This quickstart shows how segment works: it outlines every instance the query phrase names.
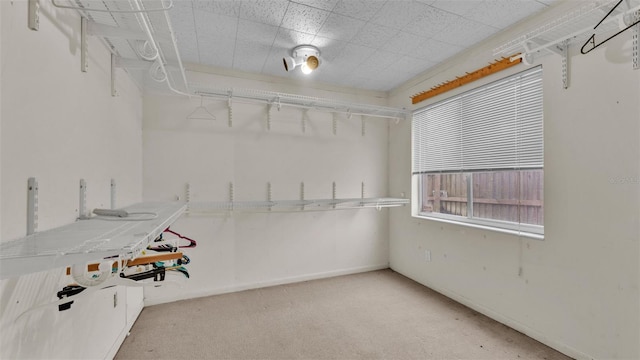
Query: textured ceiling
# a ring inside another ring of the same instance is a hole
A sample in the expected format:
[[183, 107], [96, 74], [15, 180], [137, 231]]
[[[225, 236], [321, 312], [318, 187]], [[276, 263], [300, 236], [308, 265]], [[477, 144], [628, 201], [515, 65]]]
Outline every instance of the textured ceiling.
[[[306, 78], [314, 81], [342, 86], [385, 91], [390, 90], [431, 67], [507, 27], [546, 8], [553, 0], [363, 0], [175, 0], [170, 15], [183, 61], [253, 73], [272, 75], [290, 78]], [[282, 57], [290, 55], [293, 47], [303, 44], [315, 45], [321, 50], [320, 67], [310, 75], [304, 75], [298, 70], [287, 72], [283, 69]]]

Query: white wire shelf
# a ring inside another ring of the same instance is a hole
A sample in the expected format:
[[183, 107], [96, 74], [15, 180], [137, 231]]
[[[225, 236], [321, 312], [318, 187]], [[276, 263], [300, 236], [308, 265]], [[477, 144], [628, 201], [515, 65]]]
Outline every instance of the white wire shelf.
[[[168, 13], [173, 7], [173, 0], [50, 0], [53, 5], [60, 8], [78, 11], [83, 18], [88, 20], [84, 35], [99, 36], [115, 56], [112, 66], [124, 68], [136, 81], [141, 82], [146, 78], [162, 83], [171, 91], [186, 96], [190, 95], [188, 84], [178, 48], [174, 31]], [[87, 42], [82, 41], [84, 53]]]
[[384, 208], [404, 206], [409, 203], [409, 199], [395, 198], [346, 198], [344, 199], [325, 199], [291, 200], [253, 201], [230, 201], [208, 202], [189, 202], [187, 212], [195, 214], [217, 213], [224, 212], [288, 212], [311, 211], [339, 210], [369, 208], [380, 209]]
[[252, 102], [269, 104], [275, 106], [286, 106], [325, 111], [350, 115], [362, 115], [374, 117], [388, 118], [400, 120], [404, 120], [409, 116], [410, 112], [404, 109], [375, 105], [354, 103], [331, 99], [292, 94], [252, 89], [218, 89], [212, 88], [202, 85], [192, 84], [191, 88], [196, 95], [224, 100]]
[[[154, 213], [158, 216], [149, 220], [137, 221], [127, 220], [123, 217], [116, 220], [106, 220], [96, 217], [85, 220], [79, 220], [73, 223], [57, 228], [33, 234], [16, 240], [0, 243], [0, 278], [7, 278], [77, 264], [82, 264], [92, 261], [115, 257], [126, 260], [138, 257], [148, 244], [157, 238], [160, 234], [183, 214], [186, 209], [186, 204], [175, 202], [169, 203], [149, 202], [133, 205], [123, 209], [130, 213]], [[135, 215], [130, 216], [143, 217], [147, 215]]]
[[599, 35], [610, 33], [623, 29], [632, 18], [632, 14], [640, 9], [640, 0], [630, 0], [624, 1], [616, 7], [618, 0], [596, 0], [585, 4], [576, 9], [538, 27], [494, 49], [494, 56], [509, 56], [519, 52], [522, 54], [518, 56], [527, 59], [527, 55], [532, 56], [541, 51], [553, 53], [558, 53], [558, 47], [566, 40], [580, 47], [594, 34], [600, 39]]

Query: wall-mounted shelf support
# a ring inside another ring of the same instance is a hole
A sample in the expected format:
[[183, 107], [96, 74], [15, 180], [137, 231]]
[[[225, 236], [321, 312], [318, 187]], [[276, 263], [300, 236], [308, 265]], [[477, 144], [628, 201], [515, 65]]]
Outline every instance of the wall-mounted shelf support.
[[[625, 32], [632, 25], [635, 29], [638, 25], [633, 19], [636, 13], [640, 12], [640, 6], [631, 7], [631, 1], [621, 2], [617, 0], [595, 0], [581, 6], [575, 10], [563, 15], [516, 38], [494, 49], [494, 55], [505, 55], [517, 52], [522, 52], [511, 59], [523, 58], [525, 62], [531, 63], [534, 55], [541, 53], [558, 53], [558, 47], [563, 49], [559, 54], [563, 56], [565, 41], [569, 40], [573, 43], [581, 43], [585, 42], [581, 49], [581, 53], [585, 54], [612, 38]], [[607, 37], [612, 32], [613, 36]], [[601, 41], [596, 42], [596, 38]]]
[[81, 49], [81, 72], [87, 72], [88, 70], [88, 19], [84, 15], [81, 19], [81, 37], [80, 41]]
[[234, 195], [234, 187], [233, 182], [230, 182], [229, 185], [229, 201], [232, 205], [230, 209], [230, 211], [233, 211]]
[[567, 39], [562, 42], [562, 44], [559, 48], [561, 52], [562, 70], [562, 74], [563, 88], [566, 89], [569, 87], [569, 62], [568, 55], [569, 43], [569, 39]]
[[110, 205], [111, 209], [116, 209], [116, 184], [115, 179], [111, 179], [110, 182]]
[[39, 29], [39, 0], [29, 0], [28, 3], [28, 28], [34, 31], [38, 31]]
[[[640, 48], [639, 42], [640, 34], [640, 23], [637, 23], [632, 30], [632, 59], [633, 69], [636, 70], [640, 69], [640, 62], [639, 58], [640, 56], [640, 52], [639, 48]], [[640, 10], [637, 10], [634, 14], [634, 22], [640, 22]]]
[[194, 85], [191, 87], [195, 89], [194, 94], [224, 100], [228, 100], [232, 91], [235, 100], [253, 103], [261, 103], [271, 104], [276, 103], [281, 106], [285, 106], [322, 111], [355, 115], [364, 115], [372, 117], [388, 118], [397, 120], [397, 121], [406, 119], [411, 113], [404, 109], [365, 104], [359, 104], [336, 100], [275, 92], [253, 89], [235, 89], [229, 90], [215, 89], [211, 88], [206, 85]]
[[305, 195], [304, 182], [301, 182], [300, 187], [300, 194], [301, 210], [304, 210], [305, 206]]
[[27, 206], [27, 235], [32, 235], [37, 231], [38, 221], [38, 184], [37, 180], [33, 177], [28, 179]]
[[79, 211], [78, 209], [79, 217], [77, 217], [81, 220], [87, 219], [89, 218], [89, 214], [87, 212], [87, 200], [86, 196], [87, 188], [86, 182], [84, 179], [80, 179], [79, 186]]

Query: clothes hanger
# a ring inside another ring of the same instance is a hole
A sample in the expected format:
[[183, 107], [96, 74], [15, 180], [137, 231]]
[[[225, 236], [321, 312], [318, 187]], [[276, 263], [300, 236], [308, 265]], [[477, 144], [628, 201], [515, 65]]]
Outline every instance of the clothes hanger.
[[211, 113], [207, 108], [203, 106], [203, 96], [200, 96], [201, 100], [200, 106], [199, 106], [186, 117], [187, 120], [191, 120], [195, 119], [200, 120], [216, 120], [216, 116]]

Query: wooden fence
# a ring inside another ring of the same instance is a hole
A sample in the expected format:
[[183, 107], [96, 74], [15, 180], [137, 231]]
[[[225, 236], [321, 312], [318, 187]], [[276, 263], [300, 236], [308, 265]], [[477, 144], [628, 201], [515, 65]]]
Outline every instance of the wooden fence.
[[[543, 225], [543, 170], [524, 170], [522, 171], [506, 171], [473, 173], [473, 217], [501, 220], [538, 225]], [[460, 173], [434, 174], [425, 175], [426, 185], [423, 192], [423, 212], [436, 212], [464, 216], [468, 216], [467, 196], [468, 192], [467, 187], [466, 174]]]

